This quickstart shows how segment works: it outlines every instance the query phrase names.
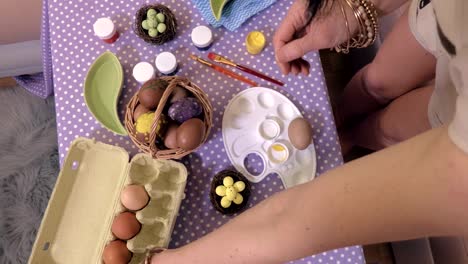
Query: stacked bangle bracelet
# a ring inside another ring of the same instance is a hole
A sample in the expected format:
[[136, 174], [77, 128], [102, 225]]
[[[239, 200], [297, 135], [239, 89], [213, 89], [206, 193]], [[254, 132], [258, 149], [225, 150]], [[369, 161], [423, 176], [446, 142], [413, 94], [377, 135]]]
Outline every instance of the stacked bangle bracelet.
[[[377, 11], [373, 4], [368, 0], [340, 0], [340, 5], [341, 11], [344, 17], [348, 35], [348, 40], [344, 43], [338, 45], [334, 48], [338, 52], [348, 53], [350, 48], [364, 48], [369, 46], [373, 44], [377, 38], [379, 25], [378, 24], [377, 15]], [[351, 35], [348, 18], [342, 1], [346, 2], [348, 6], [352, 9], [354, 16], [358, 24], [358, 30], [355, 36], [351, 38]]]

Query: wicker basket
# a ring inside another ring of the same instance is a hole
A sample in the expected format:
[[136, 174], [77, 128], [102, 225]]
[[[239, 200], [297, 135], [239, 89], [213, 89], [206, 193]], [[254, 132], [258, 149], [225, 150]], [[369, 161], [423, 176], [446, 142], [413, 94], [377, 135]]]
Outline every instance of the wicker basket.
[[166, 103], [169, 99], [174, 89], [178, 86], [183, 87], [193, 94], [193, 96], [199, 100], [203, 109], [203, 115], [202, 119], [205, 125], [205, 135], [201, 144], [203, 144], [207, 139], [212, 126], [212, 117], [213, 111], [209, 100], [204, 92], [198, 86], [191, 82], [186, 78], [174, 76], [160, 78], [168, 82], [169, 84], [164, 93], [155, 112], [155, 118], [153, 122], [148, 143], [143, 143], [137, 139], [135, 125], [133, 118], [134, 112], [139, 103], [138, 92], [133, 96], [127, 106], [125, 117], [125, 126], [131, 139], [142, 152], [149, 154], [154, 158], [159, 159], [179, 159], [196, 150], [187, 151], [180, 148], [174, 149], [165, 149], [158, 146], [157, 142], [158, 138], [156, 128], [162, 113], [166, 107]]
[[[134, 25], [133, 28], [135, 34], [148, 43], [157, 45], [161, 45], [175, 38], [177, 31], [177, 22], [175, 16], [169, 8], [163, 5], [159, 4], [153, 5], [147, 5], [143, 6], [136, 12]], [[155, 37], [149, 37], [147, 30], [142, 28], [142, 22], [146, 19], [147, 15], [147, 11], [151, 8], [155, 10], [159, 13], [163, 13], [165, 16], [166, 32], [159, 34]]]

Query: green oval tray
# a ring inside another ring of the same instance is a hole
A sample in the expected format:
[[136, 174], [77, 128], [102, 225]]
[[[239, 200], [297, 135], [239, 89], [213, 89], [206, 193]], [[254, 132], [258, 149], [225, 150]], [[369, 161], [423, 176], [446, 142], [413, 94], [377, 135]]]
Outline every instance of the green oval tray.
[[210, 4], [212, 11], [213, 14], [217, 21], [219, 21], [222, 15], [222, 12], [227, 2], [229, 2], [229, 0], [210, 0]]
[[84, 96], [87, 107], [95, 118], [107, 129], [119, 135], [129, 135], [119, 119], [117, 108], [118, 99], [120, 95], [123, 84], [123, 70], [119, 60], [112, 52], [106, 51], [99, 56], [90, 67], [87, 74], [84, 85]]

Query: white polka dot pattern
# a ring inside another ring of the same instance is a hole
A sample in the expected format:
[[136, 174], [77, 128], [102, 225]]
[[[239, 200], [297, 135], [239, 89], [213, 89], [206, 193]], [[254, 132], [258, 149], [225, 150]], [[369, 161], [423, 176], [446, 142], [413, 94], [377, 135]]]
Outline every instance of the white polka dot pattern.
[[38, 96], [42, 98], [46, 98], [52, 94], [53, 92], [52, 67], [50, 42], [49, 29], [48, 0], [43, 0], [42, 12], [41, 31], [41, 36], [43, 73], [33, 74], [35, 75], [28, 75], [18, 76], [14, 79], [16, 79], [17, 83], [33, 94]]
[[[137, 153], [137, 149], [129, 138], [116, 135], [103, 128], [92, 116], [87, 109], [82, 95], [84, 78], [90, 65], [102, 52], [109, 50], [115, 53], [122, 63], [126, 78], [119, 106], [121, 116], [123, 116], [126, 104], [139, 87], [136, 81], [131, 77], [132, 67], [140, 61], [153, 62], [156, 55], [163, 51], [172, 51], [179, 60], [180, 69], [178, 75], [188, 77], [203, 88], [210, 98], [214, 112], [213, 120], [214, 124], [209, 140], [196, 152], [182, 159], [190, 173], [186, 191], [186, 198], [182, 203], [170, 246], [179, 247], [193, 241], [219, 227], [231, 218], [218, 213], [211, 205], [209, 199], [210, 180], [214, 174], [231, 166], [223, 146], [221, 131], [221, 124], [223, 112], [229, 100], [237, 93], [247, 88], [245, 84], [222, 75], [209, 68], [189, 60], [188, 55], [192, 53], [207, 57], [207, 52], [198, 51], [191, 43], [189, 35], [193, 27], [205, 24], [201, 16], [190, 1], [166, 0], [161, 2], [173, 10], [178, 20], [179, 30], [176, 40], [160, 46], [150, 46], [137, 37], [132, 31], [133, 16], [139, 6], [150, 1], [136, 0], [90, 0], [76, 1], [50, 0], [50, 24], [60, 156], [62, 161], [71, 141], [80, 136], [123, 147], [132, 154]], [[260, 70], [266, 74], [285, 81], [286, 85], [282, 88], [274, 87], [296, 104], [303, 114], [313, 125], [317, 156], [317, 173], [320, 174], [342, 163], [339, 145], [319, 59], [317, 53], [311, 53], [307, 57], [312, 66], [310, 77], [283, 77], [275, 64], [273, 50], [271, 43], [275, 28], [285, 15], [292, 1], [279, 1], [271, 7], [258, 14], [233, 33], [220, 28], [214, 30], [215, 42], [210, 51], [223, 54], [242, 64]], [[362, 248], [355, 246], [317, 255], [293, 263], [364, 263]], [[93, 35], [92, 25], [97, 18], [110, 16], [116, 24], [122, 36], [112, 45], [106, 44]], [[280, 179], [275, 175], [270, 175], [266, 179], [252, 187], [252, 194], [249, 206], [256, 204], [274, 193], [283, 189]], [[269, 44], [261, 54], [256, 56], [249, 55], [245, 49], [244, 42], [246, 34], [254, 29], [263, 31], [267, 37]], [[270, 87], [268, 83], [254, 79], [265, 86]]]

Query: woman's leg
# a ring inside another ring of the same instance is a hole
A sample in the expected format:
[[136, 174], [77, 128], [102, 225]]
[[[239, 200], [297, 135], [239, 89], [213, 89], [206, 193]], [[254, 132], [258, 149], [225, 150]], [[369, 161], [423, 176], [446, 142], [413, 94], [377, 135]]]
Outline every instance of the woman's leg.
[[414, 37], [409, 28], [408, 17], [408, 10], [400, 18], [380, 48], [374, 60], [355, 75], [345, 89], [342, 101], [338, 111], [338, 124], [349, 124], [355, 122], [360, 117], [379, 109], [394, 99], [414, 89], [423, 85], [434, 77], [436, 61], [433, 55], [426, 51], [417, 41]]
[[428, 130], [431, 128], [428, 117], [428, 104], [433, 91], [433, 85], [429, 85], [421, 88], [415, 89], [399, 97], [390, 103], [387, 107], [372, 114], [357, 125], [344, 134], [347, 140], [351, 140], [356, 145], [376, 151], [410, 138]]

